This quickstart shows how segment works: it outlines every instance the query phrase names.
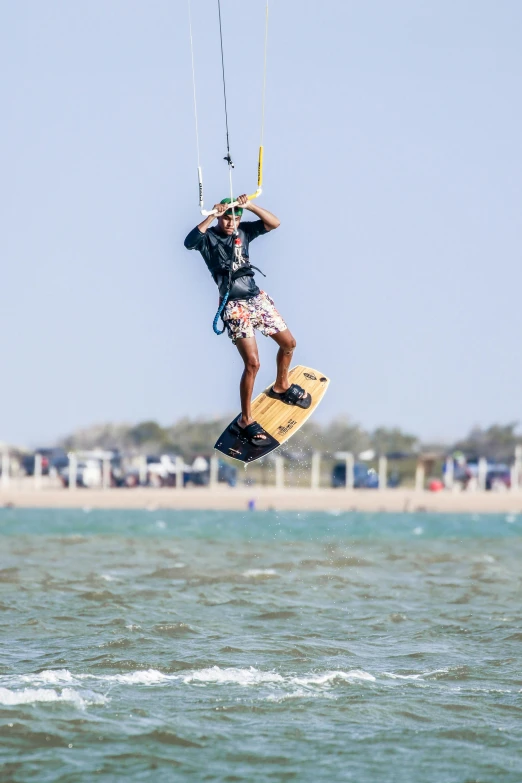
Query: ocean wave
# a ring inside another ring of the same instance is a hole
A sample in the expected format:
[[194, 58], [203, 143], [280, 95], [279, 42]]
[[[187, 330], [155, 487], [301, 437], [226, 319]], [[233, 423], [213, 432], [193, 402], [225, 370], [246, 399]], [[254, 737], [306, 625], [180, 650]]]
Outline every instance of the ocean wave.
[[75, 677], [66, 669], [61, 670], [45, 670], [38, 673], [26, 675], [21, 675], [18, 679], [22, 682], [33, 684], [48, 684], [57, 685], [75, 683]]
[[[166, 673], [154, 668], [113, 674], [73, 673], [67, 669], [45, 670], [31, 674], [17, 675], [13, 674], [0, 677], [0, 705], [8, 707], [41, 703], [67, 703], [79, 709], [94, 705], [105, 705], [108, 700], [107, 696], [97, 692], [100, 688], [110, 693], [113, 688], [145, 687], [231, 687], [254, 690], [262, 700], [277, 703], [289, 700], [320, 697], [329, 698], [340, 698], [345, 688], [350, 687], [356, 688], [379, 682], [383, 685], [390, 681], [427, 687], [436, 683], [447, 690], [449, 686], [448, 680], [454, 680], [455, 669], [447, 668], [417, 672], [405, 670], [401, 672], [383, 671], [376, 676], [363, 669], [329, 670], [299, 674], [294, 672], [281, 673], [273, 670], [264, 670], [253, 667], [222, 667], [216, 666]], [[460, 691], [494, 693], [513, 693], [513, 689], [479, 685], [474, 683], [466, 686], [450, 687], [450, 690]], [[460, 666], [455, 670], [462, 675]]]
[[435, 677], [442, 674], [443, 675], [448, 673], [449, 669], [445, 668], [441, 669], [434, 670], [413, 674], [399, 674], [391, 672], [383, 672], [382, 675], [391, 679], [404, 680], [422, 680], [425, 678]]
[[110, 675], [96, 677], [107, 682], [117, 682], [121, 684], [136, 684], [153, 685], [168, 681], [180, 681], [185, 684], [229, 684], [243, 686], [269, 685], [310, 687], [319, 687], [330, 686], [336, 683], [361, 681], [372, 682], [377, 681], [374, 676], [362, 670], [338, 671], [330, 671], [323, 673], [314, 673], [307, 676], [283, 675], [274, 671], [264, 671], [251, 667], [246, 668], [232, 667], [222, 668], [218, 666], [214, 666], [198, 670], [192, 670], [183, 674], [164, 674], [157, 670], [142, 671], [121, 675]]
[[421, 673], [417, 674], [407, 675], [396, 674], [392, 672], [383, 672], [383, 676], [396, 680], [415, 680], [422, 679], [423, 675]]
[[38, 688], [40, 689], [25, 688], [22, 690], [10, 690], [6, 688], [0, 687], [0, 705], [7, 706], [17, 706], [26, 704], [45, 703], [68, 703], [82, 709], [88, 706], [95, 705], [103, 705], [107, 703], [107, 697], [100, 694], [92, 693], [85, 694], [85, 698], [72, 688], [65, 688], [60, 692], [53, 689]]
[[351, 670], [347, 672], [339, 671], [334, 671], [328, 672], [322, 675], [318, 675], [307, 677], [293, 677], [290, 681], [295, 684], [307, 686], [318, 685], [328, 685], [335, 682], [350, 682], [358, 680], [375, 682], [376, 678], [363, 670]]
[[13, 675], [2, 679], [9, 684], [54, 685], [70, 685], [81, 686], [82, 682], [88, 680], [120, 685], [137, 685], [154, 686], [176, 681], [187, 685], [194, 684], [229, 684], [243, 686], [267, 685], [294, 686], [309, 688], [331, 687], [337, 683], [361, 681], [373, 682], [377, 679], [367, 671], [356, 669], [347, 671], [335, 670], [322, 673], [316, 672], [301, 676], [293, 674], [283, 675], [274, 671], [265, 671], [252, 667], [245, 668], [213, 666], [201, 669], [193, 669], [180, 674], [167, 674], [156, 669], [141, 670], [118, 674], [99, 674], [84, 673], [74, 674], [67, 670], [45, 670], [38, 673], [26, 675]]
[[180, 679], [175, 675], [167, 675], [155, 669], [141, 670], [126, 674], [100, 675], [86, 673], [72, 674], [68, 669], [62, 670], [45, 670], [39, 673], [24, 675], [14, 675], [2, 678], [4, 682], [8, 681], [11, 684], [25, 683], [35, 685], [62, 685], [73, 684], [80, 687], [83, 680], [94, 680], [100, 682], [123, 684], [135, 684], [154, 685], [167, 680]]
[[133, 672], [126, 674], [104, 675], [79, 675], [82, 677], [93, 677], [100, 681], [122, 684], [137, 685], [156, 685], [171, 680], [179, 679], [178, 675], [168, 675], [154, 669]]
[[247, 669], [237, 668], [222, 668], [215, 666], [206, 669], [198, 670], [188, 673], [182, 677], [183, 682], [187, 684], [192, 683], [220, 683], [244, 685], [253, 685], [269, 683], [284, 683], [286, 678], [275, 672], [260, 671], [251, 666]]

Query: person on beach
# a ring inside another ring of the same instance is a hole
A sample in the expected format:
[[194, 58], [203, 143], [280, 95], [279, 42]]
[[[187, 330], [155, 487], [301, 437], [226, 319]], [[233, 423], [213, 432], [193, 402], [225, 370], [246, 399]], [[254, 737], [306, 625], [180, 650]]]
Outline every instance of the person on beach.
[[[268, 434], [252, 417], [251, 406], [254, 384], [260, 365], [255, 330], [273, 339], [279, 347], [276, 358], [277, 370], [276, 380], [268, 395], [287, 404], [307, 408], [311, 405], [311, 396], [299, 385], [289, 383], [288, 372], [296, 342], [293, 336], [269, 295], [258, 287], [254, 277], [256, 268], [249, 262], [249, 244], [256, 238], [278, 228], [280, 224], [278, 218], [268, 211], [250, 202], [245, 194], [237, 198], [238, 206], [232, 209], [227, 207], [231, 202], [229, 197], [214, 206], [217, 213], [217, 227], [212, 226], [216, 216], [212, 215], [206, 218], [187, 235], [184, 244], [186, 248], [200, 252], [219, 290], [220, 306], [225, 302], [222, 318], [230, 338], [237, 348], [244, 363], [244, 368], [240, 384], [241, 414], [232, 427], [252, 444], [262, 446]], [[253, 213], [259, 219], [252, 221], [241, 221], [244, 208]]]

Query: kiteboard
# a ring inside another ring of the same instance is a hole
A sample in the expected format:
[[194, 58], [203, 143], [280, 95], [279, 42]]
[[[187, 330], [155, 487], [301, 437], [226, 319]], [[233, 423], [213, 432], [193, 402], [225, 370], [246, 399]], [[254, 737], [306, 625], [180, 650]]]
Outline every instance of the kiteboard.
[[250, 463], [274, 451], [296, 433], [319, 405], [330, 383], [330, 379], [318, 371], [308, 367], [299, 365], [289, 370], [289, 381], [302, 387], [312, 396], [310, 408], [304, 409], [267, 396], [272, 384], [256, 397], [252, 404], [252, 416], [263, 428], [269, 436], [259, 445], [254, 445], [247, 440], [230, 431], [230, 426], [237, 422], [238, 414], [218, 439], [214, 448], [224, 455], [245, 463]]

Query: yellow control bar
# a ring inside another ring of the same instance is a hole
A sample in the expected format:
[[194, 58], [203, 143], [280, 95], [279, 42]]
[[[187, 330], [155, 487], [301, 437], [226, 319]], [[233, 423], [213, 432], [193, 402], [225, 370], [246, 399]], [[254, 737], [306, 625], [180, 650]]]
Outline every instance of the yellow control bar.
[[256, 198], [262, 193], [263, 171], [263, 161], [264, 147], [260, 146], [259, 150], [258, 167], [258, 176], [257, 189], [255, 193], [248, 196], [248, 200], [252, 200]]
[[[263, 161], [264, 147], [261, 145], [259, 149], [258, 166], [258, 186], [256, 192], [247, 196], [250, 201], [260, 196], [262, 192], [263, 172]], [[199, 202], [201, 214], [205, 216], [215, 215], [218, 213], [213, 210], [208, 211], [204, 209], [203, 192], [203, 180], [201, 167], [198, 167], [199, 197]], [[228, 208], [239, 206], [238, 202], [234, 201]]]

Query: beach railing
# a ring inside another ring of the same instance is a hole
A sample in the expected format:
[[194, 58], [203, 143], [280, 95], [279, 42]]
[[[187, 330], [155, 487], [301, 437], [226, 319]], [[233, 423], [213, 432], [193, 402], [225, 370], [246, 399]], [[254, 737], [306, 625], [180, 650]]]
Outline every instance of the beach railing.
[[425, 466], [423, 462], [419, 462], [416, 467], [415, 478], [415, 492], [422, 492], [425, 488]]
[[387, 488], [387, 460], [386, 456], [380, 456], [378, 463], [378, 479], [379, 481], [378, 486], [379, 490], [383, 490]]
[[[351, 452], [337, 452], [334, 456], [315, 450], [309, 463], [290, 461], [280, 454], [275, 454], [262, 464], [253, 476], [250, 471], [245, 481], [241, 470], [238, 485], [251, 484], [270, 486], [278, 490], [302, 488], [308, 487], [313, 490], [330, 487], [330, 471], [335, 460], [344, 462], [345, 480], [338, 483], [348, 491], [354, 489], [356, 469], [355, 455]], [[68, 466], [61, 475], [52, 467], [48, 476], [44, 468], [44, 459], [41, 453], [35, 452], [32, 474], [26, 475], [22, 468], [18, 452], [0, 446], [0, 491], [23, 490], [45, 491], [65, 486], [72, 492], [77, 489], [79, 480], [83, 477], [83, 465], [80, 461], [81, 454], [71, 451], [68, 455]], [[455, 461], [453, 457], [446, 457], [442, 480], [446, 491], [484, 492], [490, 489], [497, 491], [507, 489], [513, 493], [522, 492], [522, 446], [517, 446], [513, 460], [498, 479], [491, 472], [491, 464], [483, 456], [475, 463], [476, 467], [469, 479], [463, 482], [455, 471]], [[427, 480], [433, 473], [433, 458], [420, 455], [404, 488], [412, 488], [419, 493], [427, 490]], [[100, 462], [99, 478], [89, 486], [107, 491], [112, 487], [113, 481], [111, 460], [105, 456]], [[386, 456], [382, 455], [373, 462], [377, 473], [379, 490], [387, 489], [390, 463]], [[147, 486], [148, 466], [146, 457], [134, 457], [137, 480], [131, 486]], [[220, 462], [216, 454], [208, 459], [209, 489], [214, 490], [219, 486]], [[184, 486], [185, 464], [182, 457], [177, 457], [174, 462], [175, 487], [180, 491]]]

